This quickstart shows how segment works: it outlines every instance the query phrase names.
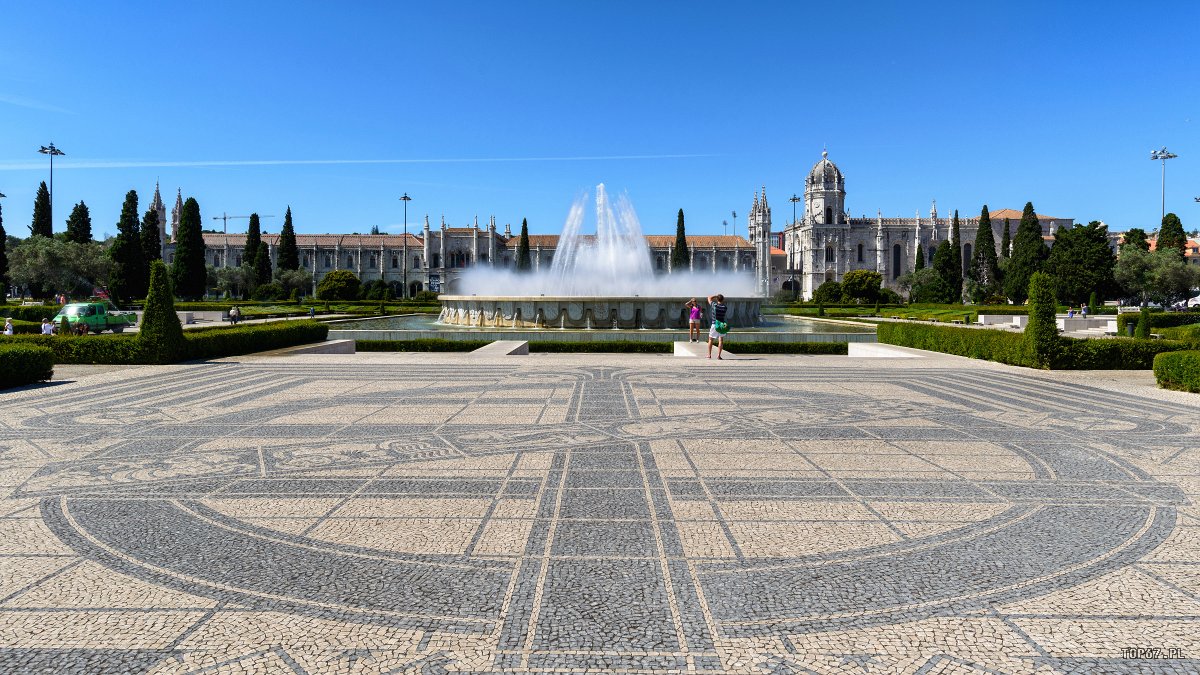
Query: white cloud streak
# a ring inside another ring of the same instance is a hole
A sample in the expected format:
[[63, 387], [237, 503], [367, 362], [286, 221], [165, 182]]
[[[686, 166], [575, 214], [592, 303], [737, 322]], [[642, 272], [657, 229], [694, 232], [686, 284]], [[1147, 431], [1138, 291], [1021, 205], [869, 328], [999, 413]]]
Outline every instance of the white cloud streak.
[[[655, 155], [619, 155], [552, 157], [457, 158], [368, 159], [257, 160], [148, 161], [70, 160], [59, 160], [55, 165], [56, 170], [152, 168], [182, 168], [345, 165], [428, 164], [545, 162], [565, 162], [678, 159], [710, 157], [717, 156], [710, 154], [659, 154]], [[46, 163], [21, 160], [0, 161], [0, 171], [18, 171], [43, 169]]]
[[0, 104], [4, 104], [41, 111], [75, 115], [75, 112], [70, 110], [24, 97], [5, 95], [0, 95]]

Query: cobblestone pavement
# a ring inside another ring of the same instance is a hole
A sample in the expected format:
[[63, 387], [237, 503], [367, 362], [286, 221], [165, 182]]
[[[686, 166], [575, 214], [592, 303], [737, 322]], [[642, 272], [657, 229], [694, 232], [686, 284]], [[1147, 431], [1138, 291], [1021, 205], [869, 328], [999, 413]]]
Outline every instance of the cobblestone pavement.
[[648, 356], [539, 356], [486, 360], [466, 356], [364, 354], [232, 360], [89, 375], [72, 382], [0, 394], [0, 672], [349, 673], [548, 671], [826, 673], [1195, 673], [1200, 662], [1200, 406], [950, 360], [850, 360], [843, 357], [780, 357], [721, 363]]

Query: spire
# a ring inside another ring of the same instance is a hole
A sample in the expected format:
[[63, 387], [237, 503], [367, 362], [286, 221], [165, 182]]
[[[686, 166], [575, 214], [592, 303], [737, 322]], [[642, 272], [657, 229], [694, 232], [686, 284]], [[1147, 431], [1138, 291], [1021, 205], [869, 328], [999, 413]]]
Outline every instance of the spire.
[[446, 222], [444, 216], [444, 212], [441, 216], [441, 221], [440, 228], [444, 231], [447, 227]]
[[428, 232], [430, 229], [429, 215], [425, 213], [424, 222], [424, 230]]
[[751, 211], [751, 217], [759, 210], [759, 193], [754, 193], [753, 205]]
[[475, 214], [474, 219], [474, 227], [477, 231], [479, 228], [478, 214]]
[[156, 184], [154, 193], [150, 207], [152, 210], [159, 211], [166, 211], [161, 198], [159, 182], [156, 179]]
[[764, 211], [768, 209], [767, 197], [765, 190], [765, 184], [762, 188], [762, 198], [761, 203]]

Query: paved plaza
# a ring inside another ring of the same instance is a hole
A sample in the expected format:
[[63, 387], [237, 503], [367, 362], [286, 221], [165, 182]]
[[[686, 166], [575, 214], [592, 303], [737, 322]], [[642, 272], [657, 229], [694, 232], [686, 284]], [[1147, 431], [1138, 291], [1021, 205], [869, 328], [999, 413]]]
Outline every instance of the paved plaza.
[[941, 357], [905, 360], [775, 356], [729, 363], [651, 355], [545, 355], [484, 359], [463, 355], [360, 354], [238, 359], [70, 376], [67, 382], [0, 394], [0, 672], [161, 673], [727, 672], [782, 673], [1195, 673], [1200, 665], [1200, 397]]

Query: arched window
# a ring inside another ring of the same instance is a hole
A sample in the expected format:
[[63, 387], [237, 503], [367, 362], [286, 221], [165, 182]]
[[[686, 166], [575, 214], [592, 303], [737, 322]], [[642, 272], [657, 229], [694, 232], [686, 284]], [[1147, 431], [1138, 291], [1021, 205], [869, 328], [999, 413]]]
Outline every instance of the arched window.
[[970, 269], [973, 259], [973, 248], [972, 244], [963, 244], [963, 266], [965, 270]]
[[664, 259], [661, 255], [656, 257], [656, 269], [660, 271], [664, 270]]
[[834, 262], [835, 260], [833, 247], [827, 246], [825, 250], [825, 262], [830, 263]]
[[391, 258], [391, 268], [396, 270], [399, 266], [399, 257], [394, 255]]
[[372, 254], [369, 258], [369, 269], [375, 269], [377, 265], [377, 259], [376, 255]]
[[834, 223], [833, 216], [833, 212], [831, 207], [827, 206], [825, 216], [825, 223], [830, 224]]
[[324, 257], [324, 268], [328, 268], [332, 267], [333, 263], [332, 257], [327, 254]]
[[857, 262], [861, 263], [864, 262], [864, 245], [860, 243], [857, 246]]
[[347, 268], [351, 268], [354, 267], [354, 259], [353, 255], [348, 255], [347, 258]]
[[434, 253], [432, 256], [432, 267], [436, 268], [440, 267], [440, 254]]
[[413, 268], [415, 269], [419, 269], [421, 268], [420, 257], [418, 256], [414, 256], [413, 261]]
[[892, 278], [896, 279], [901, 276], [902, 268], [902, 248], [900, 244], [896, 244], [893, 246], [892, 259]]

